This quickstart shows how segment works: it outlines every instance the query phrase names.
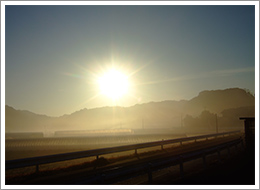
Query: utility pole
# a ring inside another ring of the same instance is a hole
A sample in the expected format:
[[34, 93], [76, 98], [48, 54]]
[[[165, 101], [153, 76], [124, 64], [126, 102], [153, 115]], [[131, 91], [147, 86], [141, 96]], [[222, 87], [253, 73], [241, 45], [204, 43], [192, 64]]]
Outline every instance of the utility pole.
[[181, 115], [181, 129], [182, 127], [182, 113]]
[[216, 133], [218, 133], [218, 119], [217, 114], [215, 114], [216, 118]]

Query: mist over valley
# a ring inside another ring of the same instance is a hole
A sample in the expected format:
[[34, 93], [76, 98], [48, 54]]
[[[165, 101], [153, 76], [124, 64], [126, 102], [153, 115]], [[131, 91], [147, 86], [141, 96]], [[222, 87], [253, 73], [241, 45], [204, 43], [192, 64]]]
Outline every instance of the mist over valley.
[[201, 92], [195, 97], [190, 100], [182, 100], [180, 101], [168, 100], [160, 102], [151, 102], [142, 104], [138, 104], [130, 107], [103, 107], [92, 109], [83, 109], [75, 112], [69, 115], [65, 115], [58, 117], [51, 117], [43, 115], [39, 115], [31, 112], [18, 110], [6, 105], [6, 127], [5, 125], [6, 138], [25, 138], [30, 137], [29, 133], [35, 133], [31, 137], [73, 136], [87, 136], [131, 134], [162, 134], [205, 133], [216, 132], [216, 124], [219, 131], [226, 131], [239, 129], [243, 129], [243, 123], [238, 117], [254, 117], [255, 104], [255, 100], [254, 96], [245, 90], [237, 88], [230, 88], [232, 89], [205, 91]]

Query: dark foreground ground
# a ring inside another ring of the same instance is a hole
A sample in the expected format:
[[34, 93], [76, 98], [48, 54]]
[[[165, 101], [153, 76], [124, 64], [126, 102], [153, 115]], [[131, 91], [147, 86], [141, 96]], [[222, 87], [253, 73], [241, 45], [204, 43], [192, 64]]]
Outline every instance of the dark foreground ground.
[[[104, 184], [119, 185], [145, 185], [149, 184], [160, 185], [255, 185], [255, 170], [254, 153], [251, 149], [250, 151], [239, 146], [237, 150], [234, 146], [229, 157], [226, 150], [221, 152], [221, 159], [219, 160], [217, 155], [207, 156], [207, 167], [204, 169], [201, 158], [186, 164], [184, 164], [184, 175], [180, 177], [180, 172], [179, 165], [159, 171], [159, 174], [153, 173], [152, 181], [148, 181], [147, 173], [142, 176], [117, 183], [104, 182]], [[86, 173], [93, 172], [93, 166], [91, 165], [96, 163], [91, 161], [90, 166], [85, 165], [81, 165], [78, 168], [66, 170], [54, 171], [54, 173], [46, 172], [41, 172], [38, 174], [33, 174], [30, 176], [26, 176], [10, 179], [6, 178], [6, 184], [18, 184], [22, 185], [29, 184], [35, 184], [39, 185], [48, 184], [59, 185], [64, 184], [79, 184], [83, 181], [79, 178], [86, 179], [87, 177]], [[145, 162], [146, 159], [158, 158], [162, 159], [165, 155], [169, 156], [169, 155], [192, 150], [198, 148], [210, 146], [225, 140], [228, 141], [235, 137], [227, 137], [222, 139], [215, 139], [194, 143], [188, 143], [188, 144], [173, 148], [171, 153], [170, 148], [166, 153], [163, 151], [155, 152], [151, 154], [139, 154], [138, 158], [137, 156], [122, 157], [113, 164], [110, 159], [107, 165], [103, 167], [117, 167], [121, 164], [125, 164], [139, 162]], [[99, 182], [94, 185], [101, 185]]]
[[255, 169], [254, 158], [246, 153], [242, 153], [237, 155], [222, 163], [212, 166], [207, 169], [192, 173], [192, 174], [187, 173], [184, 178], [173, 180], [173, 176], [169, 175], [162, 178], [156, 179], [151, 184], [170, 185], [255, 185]]

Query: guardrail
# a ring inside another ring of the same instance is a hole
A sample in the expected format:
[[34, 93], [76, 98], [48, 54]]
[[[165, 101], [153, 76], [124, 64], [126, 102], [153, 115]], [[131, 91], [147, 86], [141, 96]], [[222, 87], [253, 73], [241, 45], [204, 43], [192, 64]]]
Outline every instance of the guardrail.
[[244, 148], [243, 140], [240, 136], [240, 138], [227, 142], [198, 150], [188, 152], [172, 156], [170, 155], [167, 157], [155, 159], [147, 163], [139, 163], [128, 166], [122, 167], [117, 167], [110, 169], [102, 171], [98, 171], [94, 174], [89, 175], [77, 180], [76, 184], [113, 184], [125, 180], [147, 174], [147, 179], [148, 183], [152, 183], [153, 179], [152, 173], [158, 170], [172, 166], [179, 165], [180, 178], [185, 178], [184, 169], [184, 163], [195, 159], [202, 158], [203, 168], [207, 170], [207, 163], [206, 156], [212, 154], [217, 153], [219, 162], [221, 162], [220, 153], [221, 150], [226, 149], [228, 150], [228, 157], [230, 157], [230, 149], [232, 146], [236, 146], [241, 143]]
[[31, 166], [36, 166], [36, 171], [39, 171], [39, 165], [69, 160], [89, 157], [96, 156], [97, 160], [98, 159], [100, 155], [104, 155], [107, 154], [120, 152], [132, 150], [135, 150], [135, 154], [137, 154], [137, 150], [140, 149], [158, 146], [162, 146], [161, 147], [162, 150], [164, 145], [178, 143], [182, 144], [182, 142], [195, 140], [196, 141], [200, 139], [208, 139], [208, 138], [221, 136], [230, 135], [234, 134], [241, 133], [241, 131], [233, 131], [229, 132], [213, 134], [197, 136], [181, 138], [152, 142], [138, 144], [132, 145], [128, 145], [115, 147], [90, 150], [75, 152], [60, 154], [51, 155], [38, 157], [27, 158], [14, 160], [7, 160], [5, 163], [5, 169], [7, 170], [26, 167]]

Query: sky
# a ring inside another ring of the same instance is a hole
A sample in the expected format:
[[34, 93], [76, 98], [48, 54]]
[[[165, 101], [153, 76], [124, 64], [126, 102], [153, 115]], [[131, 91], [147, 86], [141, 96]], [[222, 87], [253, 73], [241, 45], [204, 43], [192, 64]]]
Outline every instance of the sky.
[[[203, 90], [213, 90], [231, 88], [238, 88], [247, 89], [254, 94], [255, 90], [255, 7], [250, 5], [236, 6], [221, 5], [199, 6], [184, 5], [130, 6], [123, 5], [111, 6], [94, 5], [80, 6], [24, 6], [7, 5], [5, 9], [5, 96], [6, 104], [20, 110], [27, 110], [40, 114], [51, 116], [59, 116], [72, 113], [83, 108], [88, 109], [107, 106], [122, 106], [126, 107], [153, 101], [176, 100], [188, 100], [196, 96]], [[108, 97], [101, 95], [97, 82], [97, 78], [111, 68], [115, 68], [127, 75], [130, 82], [129, 92], [115, 102]]]

